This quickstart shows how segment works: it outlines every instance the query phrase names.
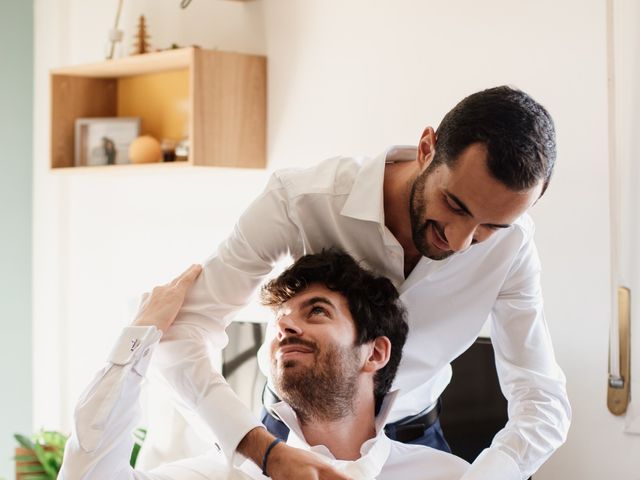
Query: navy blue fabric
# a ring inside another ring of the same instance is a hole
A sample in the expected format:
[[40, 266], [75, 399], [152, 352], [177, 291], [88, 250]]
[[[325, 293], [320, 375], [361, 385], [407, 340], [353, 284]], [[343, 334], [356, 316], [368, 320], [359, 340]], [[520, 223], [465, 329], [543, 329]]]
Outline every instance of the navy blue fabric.
[[273, 434], [276, 437], [286, 442], [290, 430], [285, 424], [267, 412], [264, 406], [261, 411], [261, 420], [269, 432]]
[[[444, 452], [451, 453], [451, 450], [445, 438], [440, 423], [439, 419], [426, 430], [425, 430], [423, 435], [405, 443], [419, 445], [424, 445]], [[389, 438], [396, 440], [395, 435], [395, 428], [393, 424], [385, 426], [385, 432]]]
[[[448, 453], [452, 452], [445, 438], [440, 423], [439, 419], [426, 430], [422, 436], [406, 443], [428, 446]], [[289, 428], [282, 422], [271, 415], [263, 408], [261, 412], [261, 420], [269, 432], [278, 438], [286, 441], [289, 433]], [[395, 429], [393, 424], [385, 426], [385, 431], [388, 437], [395, 440]]]

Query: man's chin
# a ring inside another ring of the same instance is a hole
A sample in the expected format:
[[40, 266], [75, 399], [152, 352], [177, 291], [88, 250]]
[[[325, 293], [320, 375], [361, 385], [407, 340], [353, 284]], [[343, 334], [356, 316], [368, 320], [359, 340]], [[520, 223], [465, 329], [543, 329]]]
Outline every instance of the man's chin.
[[292, 369], [301, 365], [300, 361], [296, 359], [289, 359], [282, 362], [281, 367], [283, 370], [286, 369]]
[[281, 379], [285, 381], [307, 375], [309, 368], [303, 364], [303, 362], [298, 359], [290, 359], [282, 362], [278, 367], [275, 377]]
[[423, 255], [426, 257], [432, 260], [436, 261], [440, 261], [449, 258], [455, 252], [450, 251], [448, 252], [435, 253], [431, 253], [428, 255]]

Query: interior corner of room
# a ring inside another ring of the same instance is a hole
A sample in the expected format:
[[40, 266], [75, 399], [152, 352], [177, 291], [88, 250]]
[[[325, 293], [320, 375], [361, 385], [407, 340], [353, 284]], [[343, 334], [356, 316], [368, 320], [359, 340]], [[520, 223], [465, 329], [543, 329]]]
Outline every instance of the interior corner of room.
[[[139, 295], [190, 264], [204, 261], [233, 228], [235, 220], [265, 185], [273, 169], [309, 166], [325, 158], [343, 154], [372, 156], [393, 144], [415, 145], [425, 124], [436, 126], [451, 106], [468, 93], [499, 84], [517, 85], [548, 106], [558, 131], [558, 162], [549, 191], [532, 211], [543, 272], [545, 311], [558, 361], [565, 373], [574, 415], [568, 441], [535, 475], [535, 480], [635, 478], [640, 470], [640, 408], [637, 400], [615, 414], [612, 405], [629, 397], [616, 387], [626, 364], [619, 352], [640, 352], [640, 335], [624, 335], [639, 325], [640, 264], [638, 207], [640, 102], [640, 3], [633, 0], [489, 1], [381, 0], [193, 0], [183, 9], [179, 0], [8, 0], [0, 3], [0, 142], [5, 148], [0, 158], [0, 304], [4, 309], [0, 325], [0, 480], [14, 478], [14, 433], [30, 434], [42, 429], [70, 432], [75, 401], [138, 306]], [[134, 134], [122, 133], [120, 161], [110, 157], [103, 133], [110, 121], [133, 119]], [[237, 327], [237, 341], [227, 356], [252, 348], [258, 328], [250, 323]], [[234, 387], [251, 398], [259, 388], [253, 374], [235, 369]], [[617, 296], [619, 286], [631, 289], [627, 324], [617, 322], [625, 311]], [[628, 359], [631, 374], [640, 371], [640, 354]], [[132, 55], [143, 38], [150, 53]], [[136, 151], [129, 147], [141, 137], [152, 137]], [[640, 384], [626, 378], [626, 388], [636, 392]]]

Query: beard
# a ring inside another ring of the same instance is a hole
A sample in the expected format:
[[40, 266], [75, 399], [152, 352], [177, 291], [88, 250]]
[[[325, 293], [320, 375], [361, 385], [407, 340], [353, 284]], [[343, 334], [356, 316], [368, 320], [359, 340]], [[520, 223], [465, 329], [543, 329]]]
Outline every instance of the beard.
[[433, 260], [442, 260], [452, 255], [452, 251], [445, 252], [428, 243], [427, 240], [427, 231], [430, 225], [433, 230], [440, 229], [433, 220], [426, 220], [427, 216], [427, 205], [425, 191], [426, 181], [436, 166], [432, 164], [414, 180], [411, 189], [409, 203], [409, 211], [413, 243], [420, 254]]
[[342, 347], [331, 344], [321, 352], [314, 342], [291, 337], [280, 342], [278, 346], [301, 344], [313, 349], [313, 362], [309, 365], [303, 365], [299, 360], [288, 360], [278, 365], [275, 355], [272, 355], [272, 373], [278, 395], [291, 406], [298, 416], [302, 425], [311, 421], [334, 421], [345, 417], [354, 413], [354, 402], [357, 391], [357, 382], [360, 370], [358, 350], [356, 346]]

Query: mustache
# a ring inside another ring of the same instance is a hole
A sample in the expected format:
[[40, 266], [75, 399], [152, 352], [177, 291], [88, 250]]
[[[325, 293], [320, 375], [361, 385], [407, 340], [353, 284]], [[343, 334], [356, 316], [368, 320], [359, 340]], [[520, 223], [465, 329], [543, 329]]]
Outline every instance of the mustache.
[[277, 343], [277, 348], [282, 347], [290, 345], [299, 345], [304, 346], [310, 349], [314, 352], [318, 351], [317, 345], [313, 342], [299, 338], [295, 337], [288, 337]]

